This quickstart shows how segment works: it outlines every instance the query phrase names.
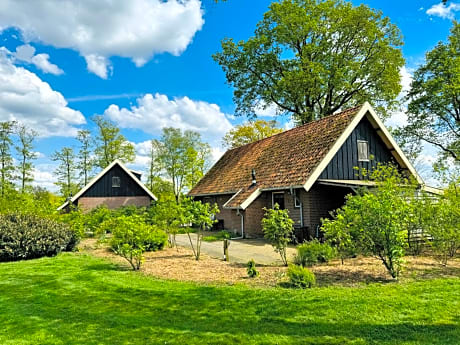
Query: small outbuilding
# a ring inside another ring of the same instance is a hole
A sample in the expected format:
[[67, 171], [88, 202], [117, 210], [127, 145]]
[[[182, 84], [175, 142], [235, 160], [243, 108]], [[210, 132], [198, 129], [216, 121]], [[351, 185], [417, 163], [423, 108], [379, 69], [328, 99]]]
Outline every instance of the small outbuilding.
[[69, 210], [71, 205], [77, 206], [84, 211], [88, 211], [100, 205], [104, 205], [111, 209], [115, 209], [124, 206], [134, 205], [139, 207], [148, 206], [157, 199], [153, 194], [141, 181], [141, 174], [125, 167], [123, 163], [118, 160], [115, 160], [95, 177], [77, 193], [57, 209], [60, 210]]
[[221, 212], [217, 216], [219, 226], [236, 232], [245, 237], [262, 237], [261, 221], [264, 215], [264, 208], [272, 208], [276, 203], [283, 209], [288, 209], [290, 216], [295, 223], [297, 237], [302, 240], [320, 236], [319, 229], [321, 218], [328, 217], [331, 211], [343, 206], [347, 194], [354, 193], [356, 189], [370, 184], [358, 170], [363, 169], [371, 170], [381, 163], [394, 163], [405, 175], [412, 175], [422, 187], [423, 181], [368, 102], [364, 104], [307, 124], [228, 151], [220, 159], [188, 194], [198, 200], [217, 204]]

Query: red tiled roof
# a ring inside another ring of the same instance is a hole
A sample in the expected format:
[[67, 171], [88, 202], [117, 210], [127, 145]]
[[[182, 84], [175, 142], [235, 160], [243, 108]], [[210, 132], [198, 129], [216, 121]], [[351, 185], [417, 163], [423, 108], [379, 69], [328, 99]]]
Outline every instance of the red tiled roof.
[[237, 148], [227, 151], [190, 192], [192, 196], [216, 193], [235, 193], [241, 189], [244, 189], [231, 201], [231, 205], [242, 202], [241, 198], [250, 196], [249, 189], [252, 183], [251, 170], [255, 169], [258, 189], [268, 189], [304, 185], [316, 167], [323, 159], [332, 146], [350, 123], [361, 107], [361, 105], [307, 124]]

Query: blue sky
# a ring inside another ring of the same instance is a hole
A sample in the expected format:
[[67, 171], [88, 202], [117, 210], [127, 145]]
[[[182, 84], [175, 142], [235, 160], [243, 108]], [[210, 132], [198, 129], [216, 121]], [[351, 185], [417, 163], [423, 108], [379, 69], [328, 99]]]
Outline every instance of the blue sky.
[[[225, 83], [225, 76], [220, 68], [212, 59], [211, 55], [220, 49], [220, 40], [228, 36], [237, 40], [249, 38], [271, 1], [259, 0], [231, 0], [217, 4], [210, 0], [193, 0], [161, 2], [157, 0], [115, 1], [81, 0], [78, 6], [71, 0], [55, 0], [28, 1], [0, 0], [0, 121], [18, 119], [40, 132], [40, 137], [35, 146], [40, 155], [36, 163], [36, 183], [52, 189], [54, 163], [48, 158], [53, 151], [63, 146], [77, 146], [74, 136], [77, 130], [83, 128], [94, 129], [90, 119], [95, 114], [103, 114], [118, 124], [126, 137], [135, 144], [139, 155], [134, 167], [140, 169], [145, 162], [146, 141], [159, 135], [163, 126], [170, 126], [198, 130], [213, 147], [215, 157], [222, 153], [220, 138], [232, 126], [245, 119], [233, 117], [232, 89]], [[380, 10], [399, 27], [404, 37], [403, 53], [406, 60], [406, 67], [402, 72], [405, 85], [409, 84], [412, 71], [422, 62], [426, 51], [448, 36], [452, 19], [460, 15], [460, 2], [451, 1], [446, 8], [437, 1], [352, 1], [356, 5], [363, 3]], [[404, 115], [396, 112], [388, 124], [397, 125], [404, 123]], [[428, 146], [425, 151], [425, 165], [435, 153]], [[284, 125], [288, 119], [280, 119]]]

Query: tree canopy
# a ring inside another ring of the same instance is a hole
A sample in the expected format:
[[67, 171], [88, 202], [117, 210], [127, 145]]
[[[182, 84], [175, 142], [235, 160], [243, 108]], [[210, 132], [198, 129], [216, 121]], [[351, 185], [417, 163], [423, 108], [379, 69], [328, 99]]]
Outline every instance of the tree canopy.
[[236, 126], [226, 133], [222, 140], [223, 146], [232, 149], [241, 146], [266, 138], [283, 131], [282, 129], [277, 127], [278, 123], [274, 120], [268, 121], [259, 119], [255, 121], [250, 121]]
[[133, 162], [135, 158], [135, 153], [134, 146], [120, 133], [120, 129], [113, 124], [113, 123], [101, 116], [95, 116], [93, 119], [98, 128], [98, 134], [96, 138], [96, 146], [94, 151], [96, 158], [96, 165], [103, 169], [116, 159], [118, 159], [123, 162]]
[[258, 108], [276, 105], [278, 112], [290, 114], [300, 125], [330, 114], [342, 108], [353, 106], [368, 101], [384, 115], [395, 104], [395, 100], [401, 89], [399, 71], [404, 62], [400, 48], [402, 41], [399, 29], [378, 11], [371, 9], [365, 5], [355, 7], [350, 3], [339, 0], [285, 0], [272, 3], [255, 30], [255, 35], [247, 40], [236, 43], [231, 39], [222, 40], [222, 51], [213, 55], [214, 59], [224, 70], [228, 83], [234, 87], [234, 101], [236, 105], [235, 115], [246, 115], [253, 119]]
[[203, 175], [209, 164], [210, 156], [210, 149], [209, 145], [201, 141], [201, 135], [196, 132], [188, 130], [183, 132], [179, 129], [175, 128], [164, 128], [160, 141], [152, 141], [152, 149], [156, 151], [151, 153], [151, 162], [154, 161], [165, 176], [171, 181], [176, 201], [178, 204], [181, 199], [181, 195], [185, 189], [189, 189], [193, 187]]
[[424, 141], [434, 145], [441, 150], [441, 159], [448, 157], [452, 158], [456, 163], [460, 165], [460, 23], [454, 22], [447, 43], [439, 42], [435, 48], [426, 54], [426, 62], [415, 71], [413, 81], [407, 97], [409, 102], [408, 107], [408, 125], [403, 128], [403, 134], [416, 141]]

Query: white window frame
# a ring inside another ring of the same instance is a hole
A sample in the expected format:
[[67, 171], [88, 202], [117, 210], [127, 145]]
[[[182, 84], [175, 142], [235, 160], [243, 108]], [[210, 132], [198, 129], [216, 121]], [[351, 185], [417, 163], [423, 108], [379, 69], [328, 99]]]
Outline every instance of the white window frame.
[[[357, 140], [357, 145], [358, 157], [358, 161], [361, 162], [369, 162], [369, 142], [366, 140]], [[365, 144], [367, 149], [366, 156], [368, 158], [360, 158], [360, 152], [359, 148], [360, 144]]]
[[[112, 188], [120, 188], [121, 182], [121, 178], [118, 176], [112, 176]], [[114, 179], [118, 179], [118, 185], [117, 185], [113, 182], [117, 181]]]
[[[284, 191], [280, 191], [282, 192], [272, 192], [272, 209], [273, 209], [275, 204], [274, 199], [274, 195], [277, 194], [283, 194], [283, 198], [284, 196]], [[284, 204], [285, 202], [285, 197], [284, 199]], [[283, 206], [286, 207], [286, 205]], [[281, 206], [280, 204], [279, 206]]]

